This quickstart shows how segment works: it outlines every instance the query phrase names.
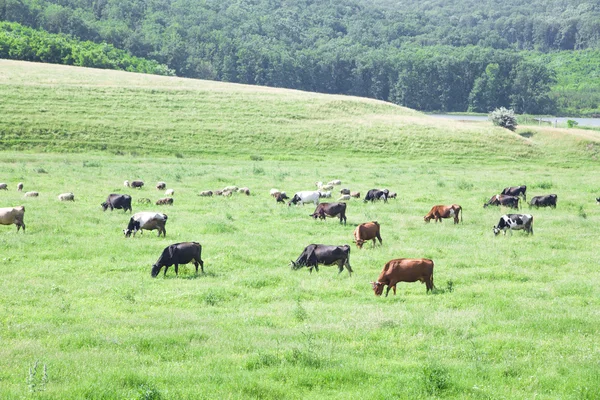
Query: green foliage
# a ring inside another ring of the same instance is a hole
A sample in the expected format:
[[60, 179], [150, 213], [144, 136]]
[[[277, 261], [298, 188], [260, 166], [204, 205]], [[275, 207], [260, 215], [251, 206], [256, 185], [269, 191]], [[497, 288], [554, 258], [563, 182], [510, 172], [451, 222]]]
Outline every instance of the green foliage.
[[513, 111], [511, 108], [510, 110], [503, 107], [499, 107], [501, 108], [496, 109], [489, 114], [489, 118], [493, 123], [494, 125], [502, 127], [510, 130], [515, 132], [517, 125], [517, 121]]
[[567, 120], [567, 127], [569, 128], [573, 128], [577, 126], [578, 124], [578, 122], [574, 120], [569, 120], [571, 119]]

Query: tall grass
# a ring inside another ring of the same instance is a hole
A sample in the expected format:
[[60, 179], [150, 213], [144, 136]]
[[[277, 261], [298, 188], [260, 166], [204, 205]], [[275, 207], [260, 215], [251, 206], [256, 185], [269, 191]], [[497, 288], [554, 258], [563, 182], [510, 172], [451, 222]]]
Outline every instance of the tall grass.
[[[600, 392], [598, 340], [600, 300], [597, 243], [600, 209], [594, 203], [600, 188], [592, 178], [598, 166], [585, 147], [594, 140], [593, 134], [541, 129], [527, 139], [480, 125], [439, 122], [386, 104], [362, 100], [185, 80], [168, 80], [74, 69], [69, 76], [59, 67], [33, 65], [28, 73], [2, 62], [2, 84], [9, 96], [2, 104], [1, 140], [10, 149], [0, 152], [0, 181], [9, 183], [10, 191], [0, 191], [0, 207], [24, 204], [27, 233], [16, 233], [16, 226], [0, 226], [0, 339], [0, 398], [97, 399], [304, 398], [593, 398]], [[276, 204], [267, 192], [274, 187], [291, 193], [338, 177], [346, 188], [363, 192], [378, 186], [398, 192], [398, 200], [372, 204], [354, 200], [348, 203], [347, 227], [332, 219], [316, 221], [309, 217], [313, 206], [288, 207]], [[372, 219], [380, 222], [384, 245], [351, 250], [352, 277], [324, 265], [319, 273], [289, 269], [289, 264], [309, 243], [350, 244], [355, 225]], [[491, 228], [508, 209], [482, 208], [483, 203], [505, 186], [528, 184], [528, 196], [557, 193], [558, 209], [532, 209], [535, 235], [494, 236]], [[399, 283], [397, 296], [375, 298], [369, 284], [388, 260], [399, 257], [432, 257], [437, 290], [428, 296], [420, 283]], [[149, 231], [128, 240], [122, 236], [130, 213], [102, 211], [99, 204], [112, 192], [132, 194], [134, 211], [157, 210], [169, 215], [166, 239]], [[166, 245], [189, 240], [201, 242], [206, 273], [196, 276], [191, 264], [151, 279], [150, 268]], [[423, 217], [433, 205], [459, 203], [464, 209], [464, 223], [424, 223]], [[211, 98], [212, 112], [198, 110], [204, 122], [219, 128], [214, 140], [202, 126], [192, 123], [193, 110], [183, 99]], [[163, 197], [153, 186], [159, 179], [175, 190], [173, 207], [140, 206], [136, 199]], [[229, 185], [248, 186], [253, 194], [209, 198], [197, 196], [200, 191]], [[45, 120], [30, 95], [36, 93], [54, 100], [42, 106], [53, 112]], [[15, 188], [19, 180], [41, 197], [25, 199]], [[144, 179], [147, 185], [140, 191], [123, 187], [123, 180]], [[158, 92], [169, 112], [152, 105], [152, 91]], [[57, 194], [74, 191], [75, 203], [58, 202]], [[258, 141], [253, 132], [259, 128], [275, 141]], [[276, 120], [286, 112], [295, 117], [280, 125]], [[397, 135], [404, 138], [401, 146], [386, 145]], [[53, 151], [36, 151], [35, 139]], [[108, 149], [95, 151], [90, 143], [106, 144]], [[37, 138], [34, 128], [48, 131], [48, 136]], [[182, 122], [174, 121], [180, 105]], [[113, 99], [100, 106], [103, 95]]]

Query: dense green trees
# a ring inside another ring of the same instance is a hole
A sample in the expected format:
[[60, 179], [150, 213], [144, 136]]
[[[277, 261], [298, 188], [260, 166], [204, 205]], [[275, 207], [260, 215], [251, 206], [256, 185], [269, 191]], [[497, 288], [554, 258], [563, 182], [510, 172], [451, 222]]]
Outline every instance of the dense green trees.
[[0, 19], [14, 21], [51, 32], [68, 34], [83, 40], [109, 43], [136, 56], [152, 59], [169, 66], [181, 76], [367, 96], [392, 101], [422, 110], [459, 111], [467, 110], [487, 112], [499, 106], [513, 107], [517, 110], [553, 111], [557, 98], [547, 93], [554, 78], [545, 63], [527, 64], [521, 55], [524, 50], [550, 51], [555, 50], [600, 49], [600, 5], [590, 0], [505, 0], [500, 8], [493, 0], [431, 0], [424, 2], [409, 0], [399, 3], [394, 0], [54, 0], [0, 0]]

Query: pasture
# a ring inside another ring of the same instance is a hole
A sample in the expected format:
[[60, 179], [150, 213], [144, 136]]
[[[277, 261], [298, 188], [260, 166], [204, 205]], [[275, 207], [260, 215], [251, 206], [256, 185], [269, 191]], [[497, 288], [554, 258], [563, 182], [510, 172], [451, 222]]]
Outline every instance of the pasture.
[[[596, 152], [600, 140], [596, 132], [544, 128], [515, 134], [484, 124], [434, 120], [413, 111], [369, 100], [93, 70], [23, 63], [1, 62], [0, 80], [5, 96], [0, 124], [0, 182], [9, 183], [9, 191], [0, 191], [0, 207], [25, 205], [26, 233], [0, 224], [0, 339], [0, 392], [2, 399], [177, 399], [222, 398], [295, 399], [487, 398], [594, 399], [600, 392], [600, 256], [597, 250], [600, 216]], [[347, 227], [335, 219], [316, 221], [308, 216], [315, 207], [278, 205], [268, 192], [274, 186], [290, 194], [332, 179], [342, 179], [342, 186], [362, 192], [382, 186], [398, 193], [398, 199], [370, 204], [352, 198], [347, 207]], [[507, 210], [482, 205], [506, 186], [527, 184], [529, 196], [557, 193], [557, 209], [522, 209], [534, 215], [534, 236], [522, 232], [494, 237], [492, 227]], [[388, 260], [400, 257], [425, 257], [434, 260], [435, 293], [427, 295], [421, 283], [398, 283], [398, 296], [375, 297], [370, 285]], [[319, 273], [290, 269], [289, 265], [309, 243], [350, 244], [353, 276], [322, 265]], [[167, 213], [166, 239], [152, 231], [127, 239], [122, 235], [131, 214], [119, 210], [103, 212], [100, 205], [109, 193], [130, 193], [134, 212], [148, 210]], [[171, 267], [166, 277], [150, 278], [150, 268], [166, 245], [182, 241], [200, 241], [206, 274], [195, 275], [193, 265], [181, 266], [178, 278]], [[375, 219], [381, 224], [382, 247], [366, 243], [361, 251], [351, 242], [354, 226]], [[424, 223], [423, 218], [434, 204], [461, 204], [464, 222]], [[139, 205], [136, 199], [164, 197], [153, 185], [160, 180], [175, 190], [173, 206]], [[228, 185], [249, 186], [251, 196], [199, 197], [199, 191], [220, 189]], [[19, 181], [41, 195], [26, 199], [15, 188]], [[144, 179], [143, 189], [123, 188], [123, 180]], [[73, 191], [76, 202], [59, 202], [57, 195]], [[189, 99], [214, 104], [208, 111]]]

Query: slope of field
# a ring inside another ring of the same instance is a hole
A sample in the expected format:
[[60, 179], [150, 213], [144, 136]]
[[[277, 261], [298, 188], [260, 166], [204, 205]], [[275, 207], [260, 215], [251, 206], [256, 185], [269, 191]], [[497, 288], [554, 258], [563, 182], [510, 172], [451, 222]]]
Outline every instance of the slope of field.
[[[15, 226], [0, 225], [0, 399], [365, 399], [421, 398], [486, 399], [595, 399], [600, 391], [600, 260], [597, 249], [600, 224], [597, 133], [590, 131], [531, 128], [513, 133], [484, 124], [441, 121], [401, 108], [372, 100], [38, 64], [0, 62], [2, 96], [0, 127], [0, 182], [8, 183], [9, 191], [0, 190], [0, 207], [24, 205], [27, 231], [17, 233]], [[380, 186], [398, 192], [398, 199], [383, 203], [348, 202], [348, 223], [311, 220], [312, 205], [293, 207], [278, 204], [267, 194], [273, 186], [290, 193], [314, 188], [314, 182], [341, 179], [344, 187], [363, 192]], [[534, 215], [534, 236], [520, 232], [494, 237], [492, 227], [506, 210], [481, 205], [505, 186], [527, 184], [527, 196], [557, 193], [557, 209], [521, 209]], [[399, 283], [397, 296], [375, 297], [370, 286], [387, 260], [400, 257], [433, 258], [436, 290], [428, 295], [421, 283]], [[109, 193], [131, 193], [134, 212], [148, 210], [167, 213], [166, 239], [149, 231], [128, 240], [122, 235], [131, 214], [117, 210], [102, 212], [100, 204]], [[318, 272], [292, 271], [288, 264], [310, 243], [351, 244], [352, 277], [324, 265]], [[171, 267], [166, 277], [150, 278], [150, 268], [166, 245], [191, 240], [202, 242], [206, 274], [195, 275], [192, 265], [180, 266], [178, 278]], [[384, 245], [358, 250], [351, 240], [356, 224], [373, 220], [380, 222]], [[434, 204], [462, 204], [463, 223], [424, 223], [423, 217]], [[164, 194], [153, 187], [159, 179], [175, 190], [173, 206], [140, 205], [139, 198], [156, 200]], [[251, 196], [199, 197], [199, 191], [220, 189], [228, 185], [249, 186]], [[123, 180], [144, 179], [147, 185], [139, 191], [124, 187]], [[41, 196], [27, 199], [15, 189], [18, 181]], [[75, 203], [58, 202], [57, 194], [74, 191]]]

